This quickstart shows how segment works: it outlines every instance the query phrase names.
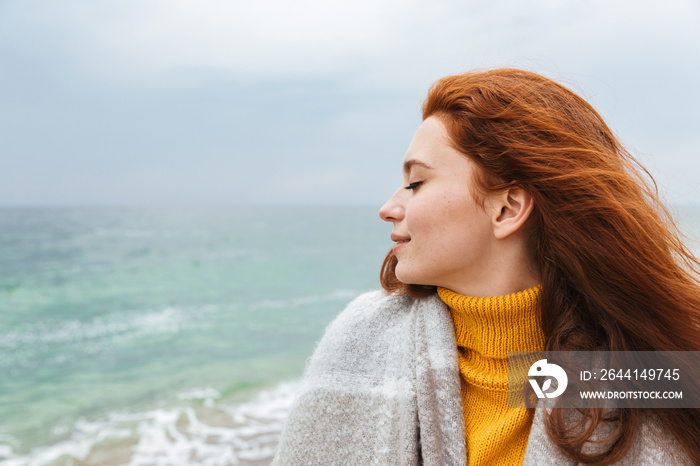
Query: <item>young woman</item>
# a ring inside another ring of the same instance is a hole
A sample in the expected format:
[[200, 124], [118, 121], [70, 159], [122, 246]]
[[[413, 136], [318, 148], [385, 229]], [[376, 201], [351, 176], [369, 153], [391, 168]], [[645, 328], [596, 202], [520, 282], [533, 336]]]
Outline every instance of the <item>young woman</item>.
[[571, 409], [508, 409], [507, 360], [508, 351], [700, 351], [700, 264], [682, 242], [670, 215], [660, 202], [652, 178], [620, 144], [597, 112], [578, 95], [545, 77], [519, 70], [504, 69], [445, 77], [433, 85], [423, 106], [423, 118], [403, 161], [403, 183], [379, 212], [382, 219], [394, 224], [391, 239], [396, 243], [385, 259], [381, 274], [383, 290], [359, 296], [328, 328], [307, 367], [298, 398], [292, 410], [275, 459], [275, 464], [470, 464], [700, 464], [700, 413], [695, 409], [586, 409], [574, 416]]

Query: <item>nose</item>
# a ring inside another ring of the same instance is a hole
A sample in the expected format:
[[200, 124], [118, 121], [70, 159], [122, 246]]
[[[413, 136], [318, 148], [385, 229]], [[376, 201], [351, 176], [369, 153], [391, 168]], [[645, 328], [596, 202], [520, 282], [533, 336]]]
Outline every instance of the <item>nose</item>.
[[404, 215], [404, 207], [399, 203], [397, 197], [398, 189], [387, 202], [380, 208], [379, 213], [380, 218], [385, 221], [390, 222], [399, 221], [403, 219]]

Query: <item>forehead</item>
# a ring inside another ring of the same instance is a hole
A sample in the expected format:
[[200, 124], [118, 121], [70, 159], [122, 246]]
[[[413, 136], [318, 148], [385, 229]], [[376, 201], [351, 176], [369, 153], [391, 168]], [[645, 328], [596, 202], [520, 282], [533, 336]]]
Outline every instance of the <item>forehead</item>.
[[441, 121], [435, 117], [429, 117], [421, 123], [414, 135], [404, 158], [404, 171], [408, 171], [415, 166], [422, 166], [436, 169], [445, 168], [456, 168], [470, 164], [468, 158], [452, 147], [445, 127]]
[[415, 132], [408, 149], [404, 160], [409, 160], [410, 158], [418, 156], [425, 152], [431, 152], [440, 145], [448, 145], [448, 139], [446, 130], [442, 122], [435, 117], [429, 117], [421, 123]]

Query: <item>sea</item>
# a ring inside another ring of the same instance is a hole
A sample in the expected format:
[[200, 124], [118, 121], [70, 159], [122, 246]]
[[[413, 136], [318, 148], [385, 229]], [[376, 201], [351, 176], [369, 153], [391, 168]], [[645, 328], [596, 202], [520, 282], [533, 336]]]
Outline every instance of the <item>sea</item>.
[[[193, 206], [181, 207], [0, 207], [0, 466], [87, 465], [242, 465], [269, 465], [304, 366], [328, 323], [357, 295], [379, 287], [379, 268], [390, 246], [391, 226], [377, 218], [378, 206]], [[693, 238], [700, 238], [700, 206], [674, 208], [683, 231]], [[697, 251], [697, 242], [688, 245]]]

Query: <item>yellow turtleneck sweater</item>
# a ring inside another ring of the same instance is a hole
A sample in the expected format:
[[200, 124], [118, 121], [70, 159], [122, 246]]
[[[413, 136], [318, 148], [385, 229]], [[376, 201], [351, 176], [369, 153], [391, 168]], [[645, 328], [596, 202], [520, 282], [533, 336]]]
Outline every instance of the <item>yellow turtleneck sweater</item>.
[[438, 295], [450, 308], [453, 317], [459, 354], [459, 363], [463, 409], [469, 465], [518, 465], [522, 464], [533, 419], [526, 408], [508, 408], [508, 351], [542, 351], [544, 347], [544, 335], [539, 324], [541, 284], [521, 292], [495, 297], [465, 297], [445, 288], [438, 288]]

